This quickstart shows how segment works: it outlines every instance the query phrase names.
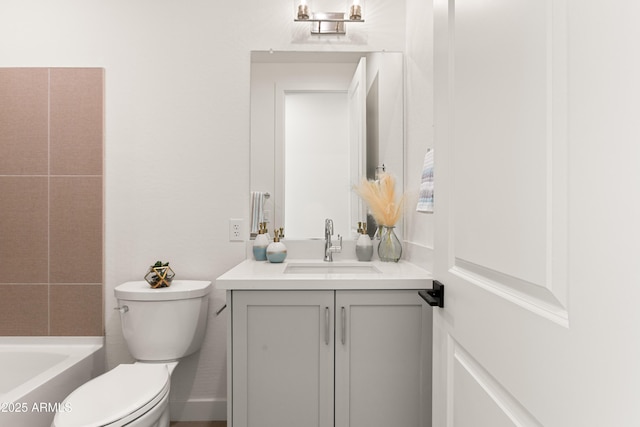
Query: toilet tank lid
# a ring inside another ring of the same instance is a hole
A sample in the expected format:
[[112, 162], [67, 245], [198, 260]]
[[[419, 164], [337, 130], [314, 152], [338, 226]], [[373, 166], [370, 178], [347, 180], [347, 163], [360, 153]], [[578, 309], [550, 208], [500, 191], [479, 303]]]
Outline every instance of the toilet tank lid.
[[114, 291], [116, 298], [126, 300], [153, 301], [159, 301], [189, 299], [202, 297], [208, 294], [211, 288], [211, 281], [185, 280], [173, 280], [170, 287], [153, 289], [146, 281], [133, 281], [124, 283], [116, 287]]

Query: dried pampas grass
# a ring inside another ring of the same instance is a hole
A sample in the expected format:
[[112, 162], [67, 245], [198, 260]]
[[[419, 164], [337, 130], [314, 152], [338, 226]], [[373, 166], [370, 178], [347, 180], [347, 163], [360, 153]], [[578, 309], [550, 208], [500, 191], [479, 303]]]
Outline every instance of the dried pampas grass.
[[358, 185], [353, 187], [356, 192], [368, 205], [372, 215], [379, 226], [394, 226], [400, 218], [402, 211], [402, 207], [403, 201], [401, 197], [396, 203], [395, 184], [395, 178], [391, 175], [385, 173], [380, 176], [379, 181], [368, 181], [365, 179]]

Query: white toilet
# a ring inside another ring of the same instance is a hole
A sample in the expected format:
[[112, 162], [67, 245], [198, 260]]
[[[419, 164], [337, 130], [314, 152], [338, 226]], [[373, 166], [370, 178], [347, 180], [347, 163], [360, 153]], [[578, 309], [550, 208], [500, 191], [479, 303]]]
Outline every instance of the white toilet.
[[115, 288], [115, 295], [118, 300], [123, 333], [129, 349], [137, 362], [132, 364], [122, 364], [84, 384], [71, 393], [59, 407], [66, 409], [56, 413], [52, 427], [88, 427], [99, 426], [164, 427], [169, 426], [169, 407], [168, 402], [171, 374], [179, 359], [198, 351], [201, 346], [206, 328], [208, 307], [208, 296], [211, 286], [209, 281], [174, 280], [169, 288], [152, 289], [145, 281], [127, 282]]

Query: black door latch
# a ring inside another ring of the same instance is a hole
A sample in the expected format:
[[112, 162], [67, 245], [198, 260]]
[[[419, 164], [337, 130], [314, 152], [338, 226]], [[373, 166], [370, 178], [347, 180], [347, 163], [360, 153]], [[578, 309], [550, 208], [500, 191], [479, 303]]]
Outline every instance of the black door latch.
[[425, 300], [430, 306], [437, 306], [443, 308], [444, 306], [444, 285], [435, 279], [433, 282], [433, 289], [422, 290], [418, 292], [419, 296]]

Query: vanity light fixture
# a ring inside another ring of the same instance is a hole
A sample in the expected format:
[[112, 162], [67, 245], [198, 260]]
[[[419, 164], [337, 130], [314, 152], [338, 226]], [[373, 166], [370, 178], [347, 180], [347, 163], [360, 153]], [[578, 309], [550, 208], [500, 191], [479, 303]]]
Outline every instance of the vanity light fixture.
[[365, 22], [362, 18], [362, 7], [359, 0], [353, 0], [347, 13], [337, 12], [310, 12], [307, 0], [300, 0], [300, 3], [297, 7], [297, 13], [294, 22], [311, 22], [311, 34], [318, 35], [341, 35], [346, 33], [345, 22]]

